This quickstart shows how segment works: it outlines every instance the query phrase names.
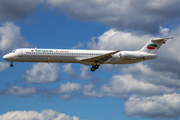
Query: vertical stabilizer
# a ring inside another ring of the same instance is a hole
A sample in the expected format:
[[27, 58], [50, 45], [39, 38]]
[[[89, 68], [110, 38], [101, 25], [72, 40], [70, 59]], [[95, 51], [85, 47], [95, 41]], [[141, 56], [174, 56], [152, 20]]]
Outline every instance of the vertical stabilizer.
[[150, 53], [155, 54], [159, 48], [160, 48], [162, 44], [165, 44], [168, 39], [173, 39], [173, 37], [168, 37], [170, 38], [151, 38], [150, 41], [139, 51]]

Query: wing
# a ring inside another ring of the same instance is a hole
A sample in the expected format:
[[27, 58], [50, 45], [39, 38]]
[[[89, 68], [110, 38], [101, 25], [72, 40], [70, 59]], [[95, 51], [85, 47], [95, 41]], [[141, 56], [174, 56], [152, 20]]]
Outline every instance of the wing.
[[81, 59], [78, 61], [81, 63], [93, 62], [102, 64], [106, 61], [112, 57], [112, 55], [117, 53], [121, 51], [122, 50], [118, 50], [113, 52], [112, 52], [102, 55], [94, 57]]

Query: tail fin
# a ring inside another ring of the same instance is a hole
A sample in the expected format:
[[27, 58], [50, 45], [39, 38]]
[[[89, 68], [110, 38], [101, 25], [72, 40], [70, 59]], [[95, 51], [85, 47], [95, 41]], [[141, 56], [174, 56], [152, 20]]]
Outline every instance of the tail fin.
[[150, 41], [139, 51], [150, 53], [155, 54], [159, 48], [160, 48], [162, 44], [165, 44], [168, 39], [172, 39], [175, 37], [169, 37], [167, 38], [151, 38]]

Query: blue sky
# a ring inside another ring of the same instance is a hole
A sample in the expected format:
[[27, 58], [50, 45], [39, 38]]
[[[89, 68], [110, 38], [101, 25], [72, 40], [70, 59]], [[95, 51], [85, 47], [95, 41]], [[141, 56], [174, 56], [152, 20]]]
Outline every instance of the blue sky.
[[[90, 0], [30, 0], [24, 1], [20, 0], [8, 1], [0, 1], [0, 57], [0, 119], [18, 120], [23, 119], [37, 119], [42, 120], [46, 119], [69, 120], [116, 120], [120, 119], [133, 120], [145, 119], [149, 120], [154, 119], [172, 120], [179, 119], [180, 113], [180, 96], [179, 92], [180, 84], [180, 57], [179, 52], [180, 22], [180, 2], [177, 0], [149, 0], [145, 1], [139, 0], [130, 1], [124, 0]], [[94, 72], [90, 71], [91, 66], [77, 64], [41, 63], [15, 63], [13, 68], [9, 68], [9, 62], [2, 59], [3, 55], [17, 48], [34, 48], [67, 49], [78, 49], [129, 50], [137, 50], [141, 48], [153, 37], [168, 37], [174, 36], [174, 40], [170, 40], [156, 53], [159, 55], [158, 59], [129, 65], [102, 65], [99, 69]]]

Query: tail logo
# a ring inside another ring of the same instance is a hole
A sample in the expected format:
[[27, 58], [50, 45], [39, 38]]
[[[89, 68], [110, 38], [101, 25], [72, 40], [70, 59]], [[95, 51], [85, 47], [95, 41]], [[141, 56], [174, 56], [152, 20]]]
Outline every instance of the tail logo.
[[155, 44], [149, 44], [147, 47], [147, 49], [154, 50], [152, 49], [156, 49], [157, 45]]

